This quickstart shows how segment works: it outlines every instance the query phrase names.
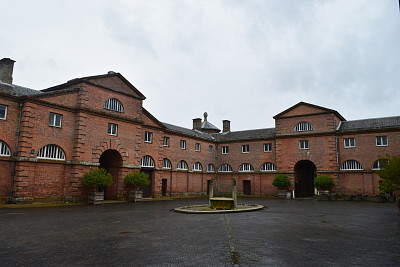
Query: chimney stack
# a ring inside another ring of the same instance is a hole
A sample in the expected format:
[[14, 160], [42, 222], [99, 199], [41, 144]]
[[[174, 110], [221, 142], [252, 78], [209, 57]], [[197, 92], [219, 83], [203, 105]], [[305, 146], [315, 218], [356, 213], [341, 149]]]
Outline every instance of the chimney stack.
[[9, 58], [4, 58], [0, 60], [0, 81], [5, 83], [12, 84], [13, 76], [12, 78], [14, 63], [15, 61]]
[[230, 130], [230, 121], [228, 120], [223, 120], [223, 133], [229, 132]]
[[201, 129], [202, 119], [200, 118], [197, 118], [193, 119], [193, 130], [197, 130], [201, 131]]

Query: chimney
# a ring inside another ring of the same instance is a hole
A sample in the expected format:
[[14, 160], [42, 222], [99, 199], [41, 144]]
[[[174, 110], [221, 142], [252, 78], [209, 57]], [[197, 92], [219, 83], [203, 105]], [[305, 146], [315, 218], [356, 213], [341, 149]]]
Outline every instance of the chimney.
[[202, 119], [200, 118], [197, 118], [193, 119], [193, 130], [197, 130], [201, 131], [201, 127]]
[[5, 83], [12, 84], [12, 80], [13, 80], [12, 76], [14, 64], [15, 61], [9, 58], [4, 58], [0, 60], [0, 81]]
[[231, 131], [230, 130], [230, 121], [228, 120], [223, 120], [223, 133]]

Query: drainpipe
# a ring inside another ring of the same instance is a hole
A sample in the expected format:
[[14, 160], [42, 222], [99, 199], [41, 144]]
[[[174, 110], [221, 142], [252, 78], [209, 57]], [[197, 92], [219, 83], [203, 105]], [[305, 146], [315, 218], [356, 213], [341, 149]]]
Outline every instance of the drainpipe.
[[13, 160], [12, 170], [11, 174], [10, 187], [7, 198], [7, 203], [13, 203], [14, 201], [14, 180], [15, 182], [17, 160], [19, 145], [19, 140], [21, 129], [22, 113], [24, 105], [24, 101], [20, 101], [19, 104], [18, 122], [16, 135], [15, 148], [13, 155], [14, 159]]
[[340, 168], [340, 164], [339, 155], [340, 157], [339, 148], [339, 137], [337, 136], [335, 136], [336, 155], [336, 160], [338, 176], [338, 193], [340, 193], [342, 192], [341, 183], [341, 177]]

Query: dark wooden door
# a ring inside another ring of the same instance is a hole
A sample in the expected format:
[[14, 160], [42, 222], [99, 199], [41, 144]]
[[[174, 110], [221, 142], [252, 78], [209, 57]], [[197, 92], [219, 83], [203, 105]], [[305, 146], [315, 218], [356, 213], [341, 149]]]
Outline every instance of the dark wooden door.
[[251, 195], [251, 181], [249, 180], [244, 180], [243, 183], [243, 194], [246, 195]]

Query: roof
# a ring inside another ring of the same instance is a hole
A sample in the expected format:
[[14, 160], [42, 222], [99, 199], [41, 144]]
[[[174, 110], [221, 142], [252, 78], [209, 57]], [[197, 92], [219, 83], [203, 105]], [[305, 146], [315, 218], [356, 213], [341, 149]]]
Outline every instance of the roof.
[[233, 132], [229, 132], [214, 134], [213, 135], [217, 142], [227, 142], [232, 141], [249, 140], [266, 139], [273, 138], [275, 135], [275, 128], [265, 128], [263, 129], [259, 129], [240, 131]]
[[162, 124], [169, 130], [175, 133], [187, 135], [192, 136], [198, 138], [207, 139], [211, 141], [215, 141], [212, 135], [207, 133], [202, 132], [197, 130], [193, 130], [186, 128], [166, 123], [163, 122]]
[[400, 128], [400, 116], [396, 116], [394, 117], [375, 118], [371, 119], [356, 120], [350, 121], [342, 121], [339, 127], [338, 131], [342, 132], [353, 131], [366, 130], [370, 130], [390, 128]]
[[18, 85], [5, 83], [0, 81], [0, 92], [7, 93], [17, 96], [26, 95], [24, 96], [40, 94], [43, 92], [36, 90], [21, 86]]
[[211, 123], [207, 121], [203, 121], [201, 127], [201, 129], [210, 130], [215, 130], [220, 131], [220, 129], [219, 129]]
[[346, 119], [335, 110], [323, 107], [308, 103], [304, 102], [300, 102], [295, 105], [281, 112], [273, 117], [275, 119], [277, 119], [287, 113], [299, 107], [300, 106], [306, 106], [322, 111], [320, 112], [328, 113], [332, 113], [336, 115], [341, 121], [346, 121]]

